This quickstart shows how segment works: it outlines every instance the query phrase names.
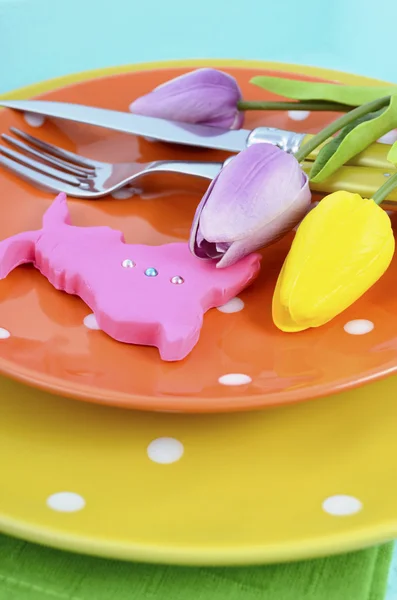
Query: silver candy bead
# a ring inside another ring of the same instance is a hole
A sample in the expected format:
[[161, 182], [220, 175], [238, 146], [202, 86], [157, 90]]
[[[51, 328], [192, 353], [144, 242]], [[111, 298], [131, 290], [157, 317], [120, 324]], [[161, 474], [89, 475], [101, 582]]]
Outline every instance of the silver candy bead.
[[136, 265], [136, 263], [130, 259], [125, 259], [124, 261], [123, 259], [122, 266], [125, 268], [134, 268]]
[[158, 271], [154, 268], [152, 267], [150, 267], [145, 270], [145, 275], [149, 277], [154, 277], [158, 275]]
[[182, 284], [184, 283], [184, 279], [180, 276], [175, 276], [171, 278], [171, 283], [178, 285]]

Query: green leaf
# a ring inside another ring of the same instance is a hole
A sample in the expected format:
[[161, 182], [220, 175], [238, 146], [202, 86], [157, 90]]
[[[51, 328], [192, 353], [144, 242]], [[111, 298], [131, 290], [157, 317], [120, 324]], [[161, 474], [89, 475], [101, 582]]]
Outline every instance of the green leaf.
[[256, 76], [249, 81], [259, 87], [284, 97], [297, 100], [316, 100], [331, 101], [352, 106], [358, 106], [374, 100], [381, 97], [392, 95], [397, 93], [397, 86], [352, 86], [337, 84], [318, 82], [312, 82], [274, 77], [260, 76]]
[[392, 163], [397, 165], [397, 142], [395, 142], [392, 146], [387, 156], [387, 160]]
[[380, 115], [357, 125], [343, 137], [342, 141], [338, 145], [336, 149], [324, 164], [322, 159], [321, 164], [317, 162], [320, 157], [320, 152], [314, 164], [310, 176], [310, 180], [317, 183], [322, 181], [331, 175], [341, 166], [365, 149], [383, 135], [393, 129], [397, 127], [397, 95], [391, 97], [388, 107], [384, 110], [382, 110]]
[[317, 156], [310, 173], [311, 181], [316, 176], [336, 152], [344, 139], [353, 129], [362, 123], [373, 119], [383, 113], [385, 109], [384, 109], [367, 114], [353, 121], [342, 129], [338, 135], [333, 138], [321, 148]]

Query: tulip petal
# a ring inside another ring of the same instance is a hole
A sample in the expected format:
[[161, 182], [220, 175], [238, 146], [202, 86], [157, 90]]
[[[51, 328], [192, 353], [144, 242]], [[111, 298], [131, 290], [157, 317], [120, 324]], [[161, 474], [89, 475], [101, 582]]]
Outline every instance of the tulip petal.
[[280, 291], [285, 280], [285, 262], [278, 277], [278, 278], [273, 296], [272, 305], [272, 313], [273, 321], [278, 328], [284, 332], [296, 332], [301, 331], [307, 328], [296, 323], [293, 319], [290, 313], [288, 303], [284, 304], [281, 301], [281, 293]]
[[196, 209], [191, 228], [189, 240], [189, 246], [190, 250], [193, 254], [199, 258], [209, 258], [209, 256], [204, 248], [204, 244], [205, 240], [200, 229], [200, 218], [204, 207], [211, 192], [219, 177], [219, 173], [211, 183], [208, 188], [199, 204]]
[[[310, 197], [306, 184], [307, 180], [295, 158], [275, 146], [263, 143], [254, 145], [239, 153], [220, 173], [211, 194], [207, 198], [201, 214], [200, 225], [203, 235], [208, 241], [217, 242], [220, 238], [225, 242], [232, 242], [250, 236], [278, 217], [293, 204], [299, 192], [304, 188], [303, 195], [307, 198], [306, 208]], [[306, 213], [301, 212], [301, 217]]]
[[227, 164], [213, 181], [205, 194], [196, 211], [190, 235], [190, 249], [198, 258], [221, 258], [217, 265], [220, 269], [229, 266], [248, 254], [277, 240], [294, 227], [305, 215], [310, 204], [311, 195], [307, 176], [304, 174], [295, 158], [270, 144], [258, 144], [248, 148], [237, 155]]
[[273, 321], [282, 331], [298, 331], [323, 325], [352, 304], [374, 284], [388, 268], [393, 256], [395, 243], [389, 217], [374, 201], [361, 198], [358, 194], [352, 194], [341, 191], [330, 195], [323, 199], [318, 206], [307, 215], [300, 225], [278, 279], [273, 299]]
[[236, 129], [241, 127], [244, 116], [237, 108], [237, 103], [242, 97], [241, 91], [235, 79], [231, 76], [215, 69], [198, 69], [198, 70], [182, 75], [159, 86], [149, 93], [135, 100], [130, 106], [131, 112], [144, 115], [190, 123], [197, 123], [225, 128]]
[[231, 265], [239, 260], [248, 254], [275, 242], [282, 238], [285, 234], [293, 229], [296, 224], [300, 222], [302, 218], [307, 212], [311, 196], [308, 177], [304, 174], [304, 182], [303, 186], [288, 209], [278, 215], [271, 221], [265, 224], [255, 232], [248, 236], [243, 240], [239, 240], [231, 244], [217, 264], [217, 268], [223, 268]]

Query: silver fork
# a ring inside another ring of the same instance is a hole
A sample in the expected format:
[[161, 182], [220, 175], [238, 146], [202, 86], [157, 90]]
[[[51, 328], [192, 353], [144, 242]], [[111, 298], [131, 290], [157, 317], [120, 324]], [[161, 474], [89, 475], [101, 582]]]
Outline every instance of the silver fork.
[[210, 181], [217, 175], [224, 164], [215, 162], [173, 161], [156, 161], [148, 163], [108, 163], [86, 158], [41, 140], [13, 127], [9, 129], [17, 138], [2, 133], [1, 138], [18, 151], [0, 145], [0, 164], [27, 181], [52, 192], [64, 192], [70, 196], [85, 199], [97, 199], [109, 194], [129, 184], [136, 183], [148, 173], [178, 173], [198, 177]]

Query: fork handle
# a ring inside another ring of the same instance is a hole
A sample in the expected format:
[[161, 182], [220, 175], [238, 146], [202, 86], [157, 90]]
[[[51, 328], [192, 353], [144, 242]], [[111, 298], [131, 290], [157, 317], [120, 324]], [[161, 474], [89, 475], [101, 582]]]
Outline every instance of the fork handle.
[[214, 179], [223, 167], [223, 163], [213, 162], [176, 161], [155, 161], [157, 162], [150, 166], [150, 171], [163, 172], [172, 172], [195, 176], [210, 180]]

